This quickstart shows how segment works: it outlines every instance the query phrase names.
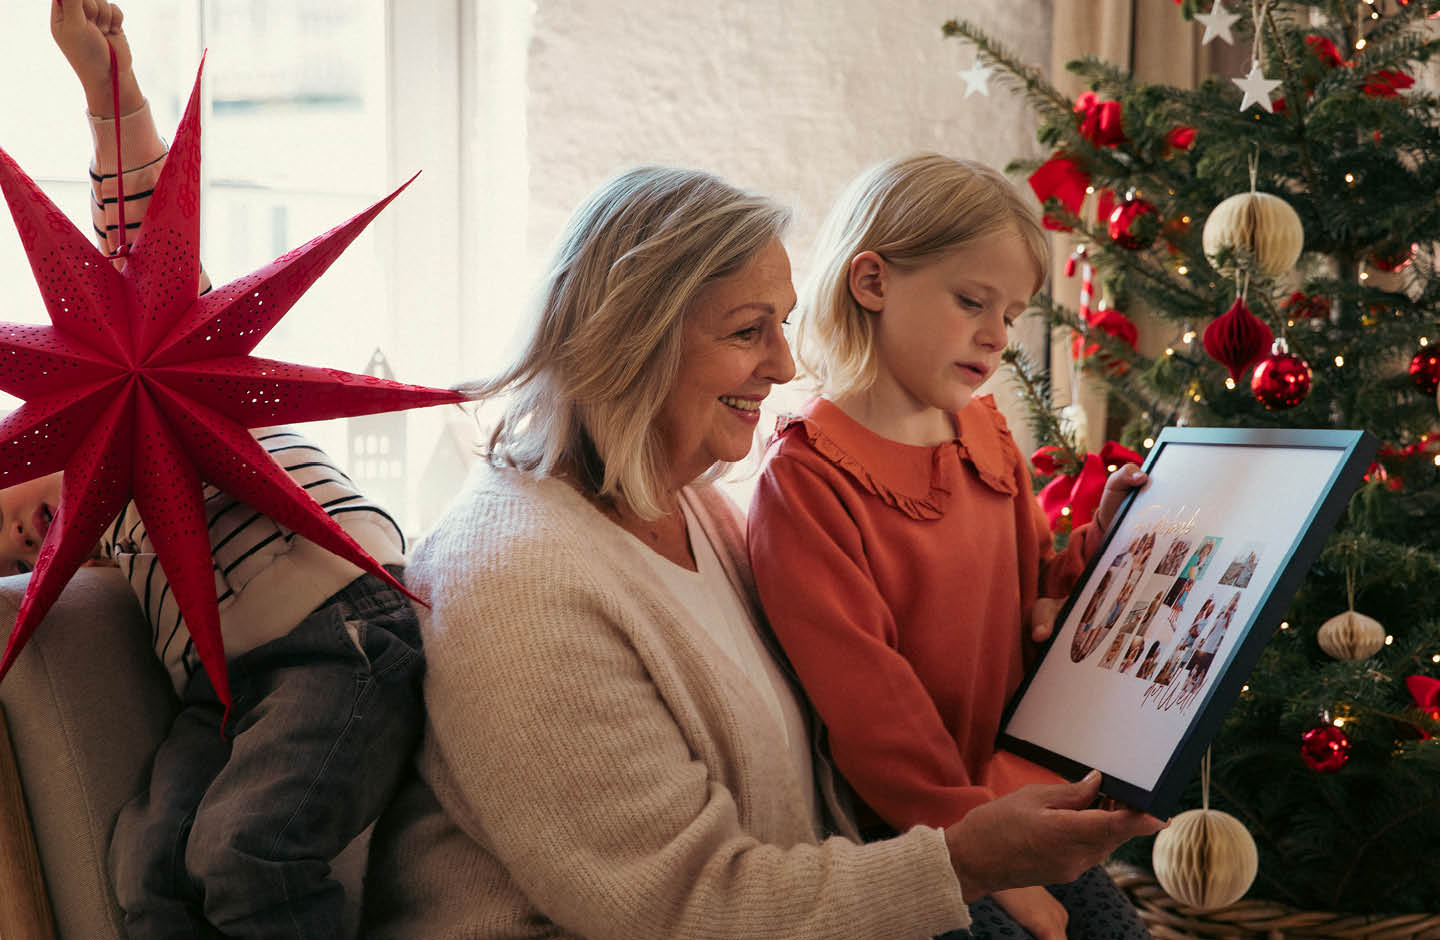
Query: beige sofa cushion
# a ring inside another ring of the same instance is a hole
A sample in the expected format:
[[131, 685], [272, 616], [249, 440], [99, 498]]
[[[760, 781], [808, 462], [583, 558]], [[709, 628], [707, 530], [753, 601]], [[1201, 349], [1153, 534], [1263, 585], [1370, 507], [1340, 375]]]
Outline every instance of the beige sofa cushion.
[[[77, 572], [0, 685], [0, 700], [9, 728], [59, 935], [63, 940], [124, 940], [122, 922], [108, 874], [109, 839], [120, 808], [147, 783], [152, 755], [172, 722], [176, 702], [171, 681], [152, 650], [150, 629], [124, 577], [114, 568], [82, 568]], [[368, 828], [332, 863], [333, 874], [346, 890], [347, 899], [340, 936], [356, 937], [370, 833]], [[0, 623], [13, 625], [29, 576], [0, 577]]]
[[[149, 628], [127, 583], [117, 569], [87, 568], [78, 571], [0, 685], [0, 703], [4, 706], [60, 937], [65, 938], [123, 939], [120, 915], [113, 898], [106, 861], [110, 833], [120, 807], [145, 784], [152, 752], [170, 724], [175, 702], [170, 682], [152, 651]], [[12, 625], [29, 577], [0, 577], [0, 623]]]

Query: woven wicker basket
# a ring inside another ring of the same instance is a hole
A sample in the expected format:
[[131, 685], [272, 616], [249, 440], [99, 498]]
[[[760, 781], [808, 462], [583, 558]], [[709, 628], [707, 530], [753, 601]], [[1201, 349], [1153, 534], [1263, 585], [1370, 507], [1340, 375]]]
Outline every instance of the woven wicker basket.
[[1192, 938], [1232, 938], [1278, 940], [1286, 938], [1333, 938], [1347, 940], [1440, 940], [1440, 914], [1380, 915], [1351, 915], [1300, 910], [1276, 903], [1246, 899], [1224, 908], [1202, 912], [1180, 904], [1166, 894], [1150, 873], [1122, 863], [1111, 863], [1106, 868], [1116, 883], [1135, 905], [1141, 917], [1157, 940], [1188, 940]]

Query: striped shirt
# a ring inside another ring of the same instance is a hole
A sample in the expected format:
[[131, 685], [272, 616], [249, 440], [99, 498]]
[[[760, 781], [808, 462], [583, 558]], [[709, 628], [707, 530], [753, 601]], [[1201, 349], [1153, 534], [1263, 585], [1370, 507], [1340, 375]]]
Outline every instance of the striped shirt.
[[[203, 495], [225, 651], [228, 659], [286, 634], [305, 617], [361, 573], [359, 569], [216, 488], [206, 484]], [[357, 542], [381, 564], [403, 564], [405, 544], [401, 529], [389, 514], [358, 492], [349, 477], [315, 444], [289, 428], [270, 428], [251, 431], [268, 453]], [[112, 557], [131, 583], [151, 625], [154, 647], [179, 692], [200, 664], [189, 631], [135, 504], [131, 502], [102, 538], [102, 551]]]
[[[359, 569], [208, 484], [203, 492], [225, 653], [231, 658], [287, 633], [309, 614], [361, 573]], [[116, 119], [90, 118], [95, 152], [91, 169], [91, 214], [98, 246], [108, 253], [135, 240], [166, 159], [168, 149], [156, 130], [148, 104], [118, 119], [122, 146], [125, 219], [123, 231], [118, 218]], [[318, 447], [289, 428], [269, 428], [251, 432], [272, 456], [368, 554], [382, 564], [403, 564], [405, 545], [400, 528], [386, 512], [359, 493], [348, 476]], [[138, 512], [132, 501], [107, 532], [100, 547], [125, 572], [150, 621], [155, 648], [179, 692], [199, 665], [193, 642]], [[202, 270], [198, 292], [207, 292], [211, 284]]]

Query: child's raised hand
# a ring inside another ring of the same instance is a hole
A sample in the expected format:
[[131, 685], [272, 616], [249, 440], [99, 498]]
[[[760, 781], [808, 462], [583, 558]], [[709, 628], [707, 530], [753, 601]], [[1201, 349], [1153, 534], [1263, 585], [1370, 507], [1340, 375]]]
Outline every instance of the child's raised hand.
[[1131, 489], [1143, 487], [1148, 481], [1148, 476], [1135, 463], [1126, 463], [1107, 478], [1100, 502], [1093, 516], [1094, 520], [1101, 532], [1108, 531], [1116, 513]]
[[122, 27], [123, 13], [119, 7], [104, 0], [50, 0], [52, 36], [84, 87], [91, 113], [97, 116], [111, 116], [114, 109], [110, 65], [110, 47], [114, 48], [118, 73], [120, 77], [121, 111], [128, 112], [144, 102], [134, 81], [131, 49]]

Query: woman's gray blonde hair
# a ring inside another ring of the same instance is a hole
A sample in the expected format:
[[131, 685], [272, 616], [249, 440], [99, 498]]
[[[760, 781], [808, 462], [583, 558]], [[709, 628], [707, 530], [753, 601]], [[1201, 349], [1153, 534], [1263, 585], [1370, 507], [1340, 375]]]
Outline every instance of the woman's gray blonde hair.
[[603, 184], [576, 212], [567, 226], [537, 300], [532, 328], [519, 359], [497, 377], [456, 386], [470, 398], [479, 400], [509, 391], [508, 402], [490, 438], [489, 459], [545, 475], [561, 471], [574, 474], [582, 485], [604, 500], [622, 499], [641, 518], [654, 519], [669, 511], [663, 489], [667, 471], [655, 421], [680, 369], [684, 322], [701, 287], [740, 269], [785, 230], [790, 212], [769, 199], [740, 190], [702, 171], [645, 165], [628, 171]]
[[875, 382], [874, 317], [854, 300], [849, 284], [850, 263], [860, 252], [875, 251], [891, 266], [903, 268], [919, 266], [957, 248], [1012, 226], [1018, 230], [1036, 264], [1038, 291], [1049, 264], [1048, 241], [1035, 208], [1005, 176], [986, 165], [933, 153], [920, 153], [879, 163], [855, 179], [827, 215], [814, 244], [810, 272], [799, 292], [800, 321], [795, 342], [795, 356], [823, 394], [833, 397], [864, 391]]

